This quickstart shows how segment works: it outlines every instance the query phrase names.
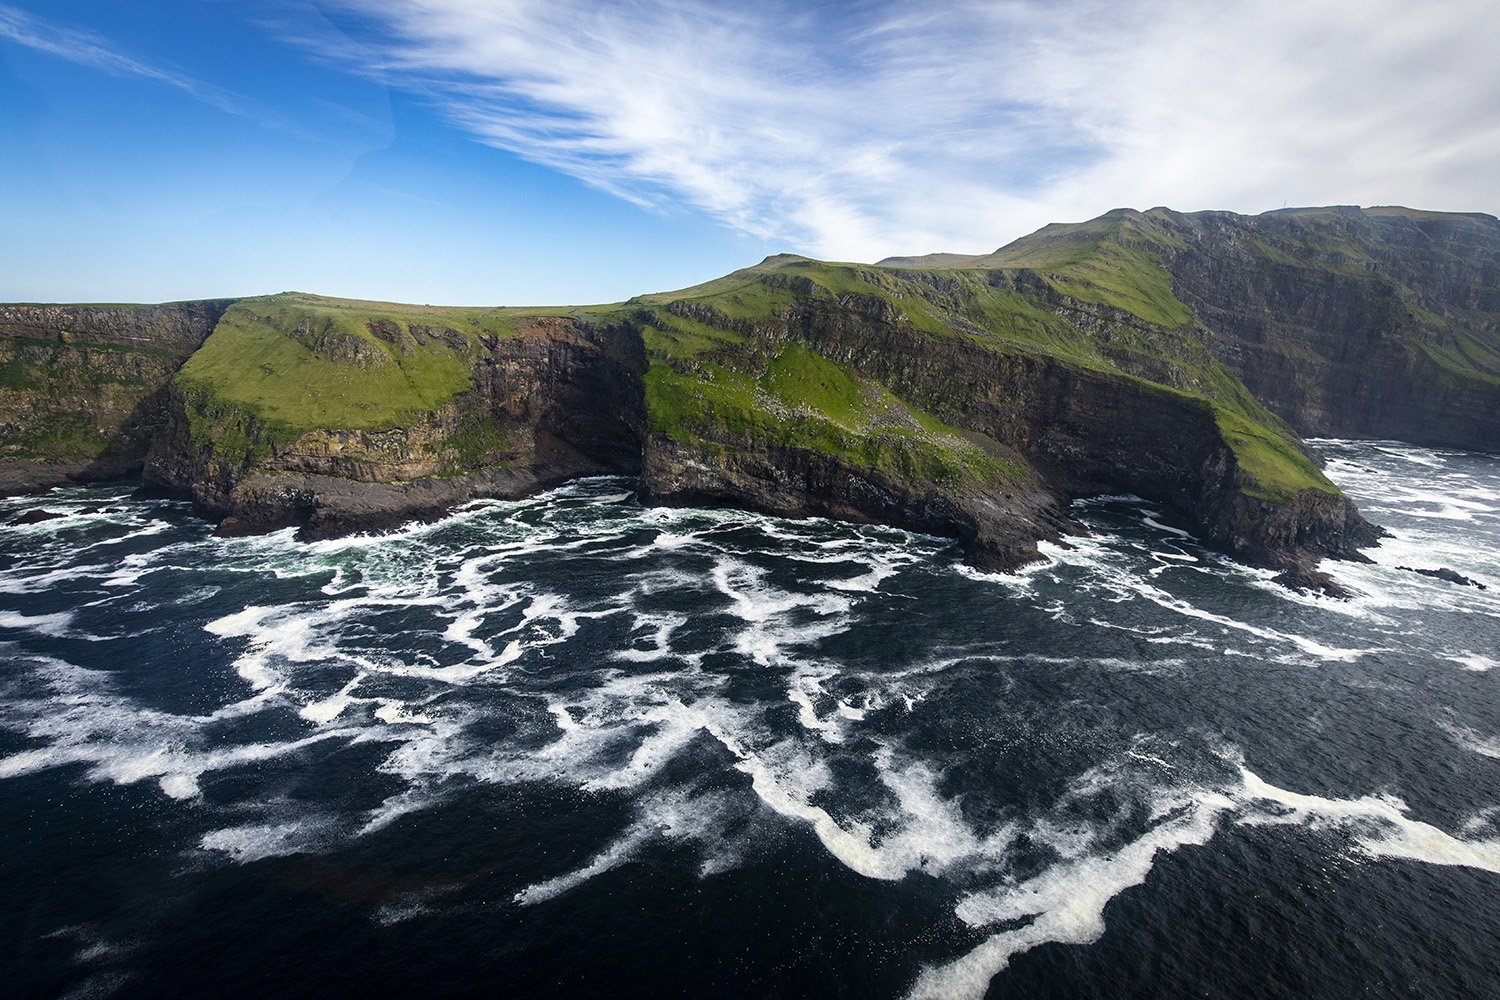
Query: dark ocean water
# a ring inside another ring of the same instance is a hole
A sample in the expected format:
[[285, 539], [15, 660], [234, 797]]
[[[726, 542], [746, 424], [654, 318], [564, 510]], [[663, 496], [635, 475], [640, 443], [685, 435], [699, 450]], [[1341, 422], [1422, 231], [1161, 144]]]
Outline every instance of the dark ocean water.
[[[952, 543], [893, 530], [720, 511], [642, 509], [628, 480], [588, 480], [525, 502], [475, 504], [450, 519], [388, 536], [300, 545], [288, 535], [219, 540], [180, 503], [131, 499], [126, 484], [0, 502], [0, 521], [40, 507], [67, 517], [0, 529], [0, 986], [5, 996], [990, 997], [1500, 997], [1500, 459], [1384, 443], [1323, 442], [1331, 474], [1391, 536], [1363, 564], [1324, 565], [1362, 596], [1347, 602], [1295, 595], [1207, 550], [1139, 499], [1107, 497], [1075, 509], [1095, 533], [1022, 576], [986, 576], [963, 568]], [[1449, 568], [1489, 586], [1484, 592], [1396, 567]]]

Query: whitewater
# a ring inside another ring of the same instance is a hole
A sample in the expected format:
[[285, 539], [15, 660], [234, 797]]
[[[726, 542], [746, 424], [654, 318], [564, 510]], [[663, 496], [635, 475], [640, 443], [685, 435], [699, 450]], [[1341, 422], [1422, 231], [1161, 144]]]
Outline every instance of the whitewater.
[[[181, 502], [136, 498], [127, 482], [0, 501], [0, 866], [6, 993], [20, 997], [202, 995], [1077, 997], [1500, 996], [1500, 612], [1500, 458], [1386, 442], [1320, 441], [1330, 475], [1388, 535], [1363, 563], [1325, 562], [1352, 600], [1297, 594], [1203, 546], [1169, 512], [1132, 496], [1079, 501], [1071, 513], [1091, 530], [1017, 575], [965, 568], [955, 543], [893, 529], [720, 510], [643, 507], [630, 479], [583, 480], [526, 501], [473, 503], [446, 519], [384, 535], [302, 543], [285, 533], [220, 539]], [[1414, 571], [1450, 569], [1463, 584]], [[62, 516], [14, 524], [40, 509]]]

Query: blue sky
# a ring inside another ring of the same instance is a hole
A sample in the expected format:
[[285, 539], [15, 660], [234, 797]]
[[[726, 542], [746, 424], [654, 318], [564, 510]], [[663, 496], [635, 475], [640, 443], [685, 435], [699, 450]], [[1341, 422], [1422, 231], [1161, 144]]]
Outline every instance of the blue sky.
[[417, 302], [523, 304], [606, 301], [696, 283], [780, 251], [867, 262], [894, 253], [991, 250], [1050, 221], [1084, 220], [1116, 206], [1262, 211], [1288, 204], [1403, 204], [1450, 211], [1500, 212], [1500, 67], [1489, 49], [1500, 34], [1500, 5], [1472, 0], [1427, 4], [1388, 0], [1239, 0], [1218, 4], [1172, 0], [838, 3], [510, 0], [0, 0], [0, 301], [148, 301], [293, 290]]

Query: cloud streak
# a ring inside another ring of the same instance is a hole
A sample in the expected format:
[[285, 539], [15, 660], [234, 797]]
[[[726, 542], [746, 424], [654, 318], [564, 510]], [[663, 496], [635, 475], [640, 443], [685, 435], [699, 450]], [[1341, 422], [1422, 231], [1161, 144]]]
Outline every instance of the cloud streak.
[[983, 251], [1048, 221], [1086, 217], [1118, 205], [1261, 210], [1290, 203], [1401, 201], [1436, 208], [1496, 211], [1493, 165], [1500, 153], [1500, 65], [1488, 50], [1500, 31], [1500, 9], [1490, 0], [1427, 4], [1390, 0], [1257, 0], [1208, 5], [1187, 0], [940, 2], [915, 10], [908, 4], [687, 3], [682, 0], [637, 0], [608, 4], [569, 0], [423, 0], [419, 3], [329, 0], [377, 27], [377, 64], [363, 46], [349, 64], [435, 101], [452, 121], [487, 142], [638, 203], [694, 205], [740, 231], [845, 260], [938, 249]]
[[121, 78], [135, 77], [159, 83], [176, 89], [196, 100], [227, 113], [273, 127], [289, 128], [286, 122], [245, 98], [178, 72], [145, 63], [119, 51], [106, 39], [96, 34], [56, 25], [7, 4], [0, 4], [0, 37], [32, 49]]

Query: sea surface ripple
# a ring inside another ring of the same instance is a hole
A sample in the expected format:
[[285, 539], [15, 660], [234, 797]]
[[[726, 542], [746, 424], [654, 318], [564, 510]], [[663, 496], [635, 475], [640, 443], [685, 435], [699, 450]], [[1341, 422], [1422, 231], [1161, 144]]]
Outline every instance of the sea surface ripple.
[[[1349, 602], [1294, 594], [1201, 545], [1163, 510], [1131, 496], [1080, 501], [1073, 513], [1092, 530], [1020, 575], [966, 569], [953, 543], [887, 528], [640, 505], [630, 479], [587, 479], [523, 502], [475, 502], [448, 519], [387, 535], [300, 544], [290, 534], [219, 539], [181, 503], [133, 498], [128, 483], [0, 502], [0, 868], [8, 898], [0, 928], [12, 996], [315, 995], [1070, 997], [1500, 995], [1500, 559], [1500, 459], [1385, 442], [1320, 441], [1331, 475], [1389, 535], [1365, 562], [1323, 566], [1358, 595]], [[33, 524], [12, 523], [35, 509], [63, 515]], [[1470, 584], [1415, 572], [1443, 568]]]

